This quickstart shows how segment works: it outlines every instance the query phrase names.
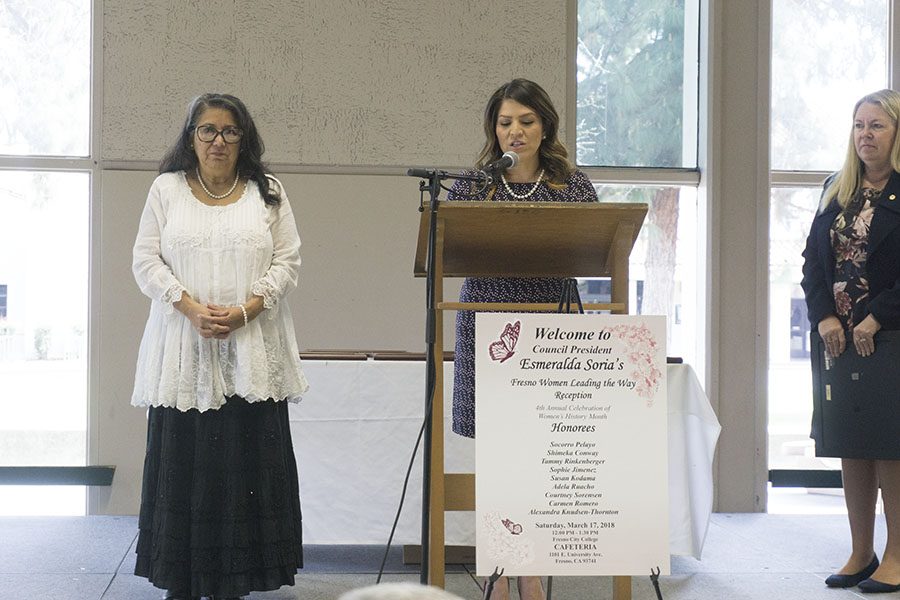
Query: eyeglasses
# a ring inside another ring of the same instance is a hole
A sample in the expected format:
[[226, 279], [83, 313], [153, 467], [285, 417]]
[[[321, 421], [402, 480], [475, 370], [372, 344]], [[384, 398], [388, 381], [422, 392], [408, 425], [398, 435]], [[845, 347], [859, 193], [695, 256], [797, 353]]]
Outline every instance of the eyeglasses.
[[200, 141], [208, 143], [213, 143], [220, 134], [226, 144], [235, 144], [241, 141], [244, 132], [240, 129], [235, 127], [227, 127], [220, 131], [211, 125], [202, 125], [196, 128], [197, 136]]

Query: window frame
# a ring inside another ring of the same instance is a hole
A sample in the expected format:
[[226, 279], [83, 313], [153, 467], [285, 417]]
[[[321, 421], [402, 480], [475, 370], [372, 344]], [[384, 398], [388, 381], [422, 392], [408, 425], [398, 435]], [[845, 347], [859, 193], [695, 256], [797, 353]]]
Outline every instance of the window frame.
[[[685, 0], [685, 13], [696, 12], [697, 16], [696, 22], [685, 21], [685, 42], [693, 44], [697, 58], [696, 92], [693, 96], [693, 103], [686, 102], [683, 111], [694, 110], [697, 114], [694, 134], [695, 144], [695, 161], [698, 167], [661, 167], [595, 166], [577, 165], [593, 182], [600, 183], [694, 186], [699, 186], [704, 144], [704, 103], [701, 97], [703, 93], [704, 70], [709, 64], [705, 49], [709, 47], [708, 31], [703, 28], [708, 21], [706, 13], [712, 0]], [[567, 0], [567, 60], [566, 111], [564, 119], [566, 147], [571, 151], [573, 163], [577, 154], [577, 116], [578, 0]], [[684, 59], [685, 70], [692, 63]]]
[[[685, 12], [697, 12], [696, 22], [685, 22], [685, 40], [695, 40], [697, 67], [696, 92], [692, 109], [696, 110], [696, 167], [642, 167], [576, 166], [595, 184], [658, 187], [693, 187], [697, 189], [697, 208], [703, 222], [698, 223], [698, 231], [703, 232], [703, 239], [697, 240], [697, 296], [694, 300], [698, 308], [698, 322], [702, 328], [695, 342], [697, 363], [692, 365], [704, 388], [708, 390], [711, 384], [709, 377], [713, 370], [710, 336], [713, 329], [710, 320], [713, 309], [711, 305], [712, 282], [711, 277], [712, 261], [708, 253], [713, 233], [709, 226], [708, 188], [710, 183], [705, 175], [709, 167], [712, 140], [709, 134], [710, 111], [714, 92], [709, 85], [712, 78], [712, 67], [709, 52], [711, 45], [709, 15], [711, 0], [685, 0]], [[565, 128], [564, 141], [574, 158], [576, 154], [577, 126], [577, 82], [578, 0], [567, 0], [566, 7], [567, 20], [566, 27], [567, 47], [566, 102], [563, 123]]]
[[[807, 488], [840, 487], [840, 476], [829, 475], [840, 471], [823, 471], [807, 469], [769, 469], [769, 480], [774, 487], [803, 487]], [[888, 26], [887, 73], [888, 87], [895, 90], [900, 83], [900, 22], [900, 0], [888, 0]], [[770, 189], [783, 188], [804, 188], [820, 190], [823, 182], [833, 172], [818, 170], [793, 170], [773, 169], [769, 168]], [[765, 263], [759, 266], [768, 277], [768, 256]], [[770, 367], [768, 359], [760, 368], [768, 372]], [[770, 210], [771, 192], [766, 200], [766, 211]], [[766, 396], [767, 409], [772, 399]], [[771, 65], [772, 58], [770, 50], [769, 61]], [[767, 321], [772, 318], [769, 314]], [[768, 321], [765, 328], [768, 330]]]
[[[102, 76], [102, 15], [103, 11], [102, 0], [88, 0], [90, 37], [88, 66], [89, 70], [88, 156], [18, 155], [0, 154], [0, 171], [53, 172], [74, 172], [86, 174], [89, 180], [88, 265], [88, 292], [86, 321], [87, 353], [85, 364], [87, 371], [85, 395], [86, 427], [86, 445], [83, 453], [84, 459], [81, 465], [71, 465], [80, 479], [69, 483], [76, 485], [88, 485], [90, 469], [87, 465], [96, 464], [99, 457], [97, 423], [99, 419], [99, 407], [96, 395], [99, 381], [99, 369], [94, 367], [99, 347], [97, 331], [100, 315], [98, 298], [100, 289], [98, 280], [100, 252], [100, 240], [97, 234], [100, 230], [101, 163], [100, 159]], [[87, 487], [85, 489], [85, 514], [89, 514]], [[47, 467], [52, 470], [61, 467]]]

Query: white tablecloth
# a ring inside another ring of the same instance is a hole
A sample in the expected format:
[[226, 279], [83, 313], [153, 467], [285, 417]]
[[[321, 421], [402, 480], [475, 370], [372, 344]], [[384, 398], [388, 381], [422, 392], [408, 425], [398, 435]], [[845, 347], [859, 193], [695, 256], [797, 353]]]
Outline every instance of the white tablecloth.
[[[350, 361], [308, 360], [303, 363], [311, 388], [301, 403], [290, 407], [291, 429], [299, 468], [305, 544], [385, 544], [399, 503], [402, 484], [424, 413], [424, 363], [412, 361]], [[668, 365], [670, 548], [672, 554], [700, 557], [712, 507], [712, 463], [720, 425], [692, 369], [686, 365]], [[450, 433], [453, 363], [447, 363], [444, 370], [445, 426], [445, 472], [474, 472], [474, 441]], [[394, 541], [395, 545], [420, 542], [422, 468], [419, 450], [399, 526]], [[447, 513], [446, 543], [474, 545], [474, 513]]]

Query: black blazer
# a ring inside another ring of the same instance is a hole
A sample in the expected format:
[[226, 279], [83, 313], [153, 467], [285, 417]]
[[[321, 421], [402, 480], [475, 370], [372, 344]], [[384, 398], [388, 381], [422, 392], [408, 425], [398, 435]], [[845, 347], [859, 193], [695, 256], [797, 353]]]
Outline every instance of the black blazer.
[[[866, 314], [872, 314], [885, 330], [900, 329], [900, 173], [894, 171], [889, 179], [875, 207], [869, 233], [867, 256], [865, 268], [869, 283], [869, 300]], [[818, 213], [813, 221], [803, 254], [804, 261], [801, 285], [805, 294], [809, 319], [814, 329], [822, 319], [830, 315], [836, 315], [833, 292], [835, 259], [830, 237], [830, 228], [841, 208], [833, 200], [826, 208]]]

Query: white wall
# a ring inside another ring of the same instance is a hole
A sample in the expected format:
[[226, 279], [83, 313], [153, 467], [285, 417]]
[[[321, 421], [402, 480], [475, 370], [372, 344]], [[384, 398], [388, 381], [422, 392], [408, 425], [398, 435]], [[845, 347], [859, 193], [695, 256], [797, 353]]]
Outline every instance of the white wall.
[[170, 0], [136, 3], [130, 0], [104, 0], [104, 18], [102, 159], [107, 160], [158, 160], [179, 129], [188, 100], [204, 91], [228, 91], [245, 100], [265, 136], [268, 161], [296, 165], [471, 165], [482, 140], [480, 132], [481, 112], [488, 95], [501, 83], [517, 75], [539, 80], [562, 108], [566, 81], [566, 0], [469, 1], [361, 0], [272, 0], [223, 4], [209, 0], [190, 2]]

